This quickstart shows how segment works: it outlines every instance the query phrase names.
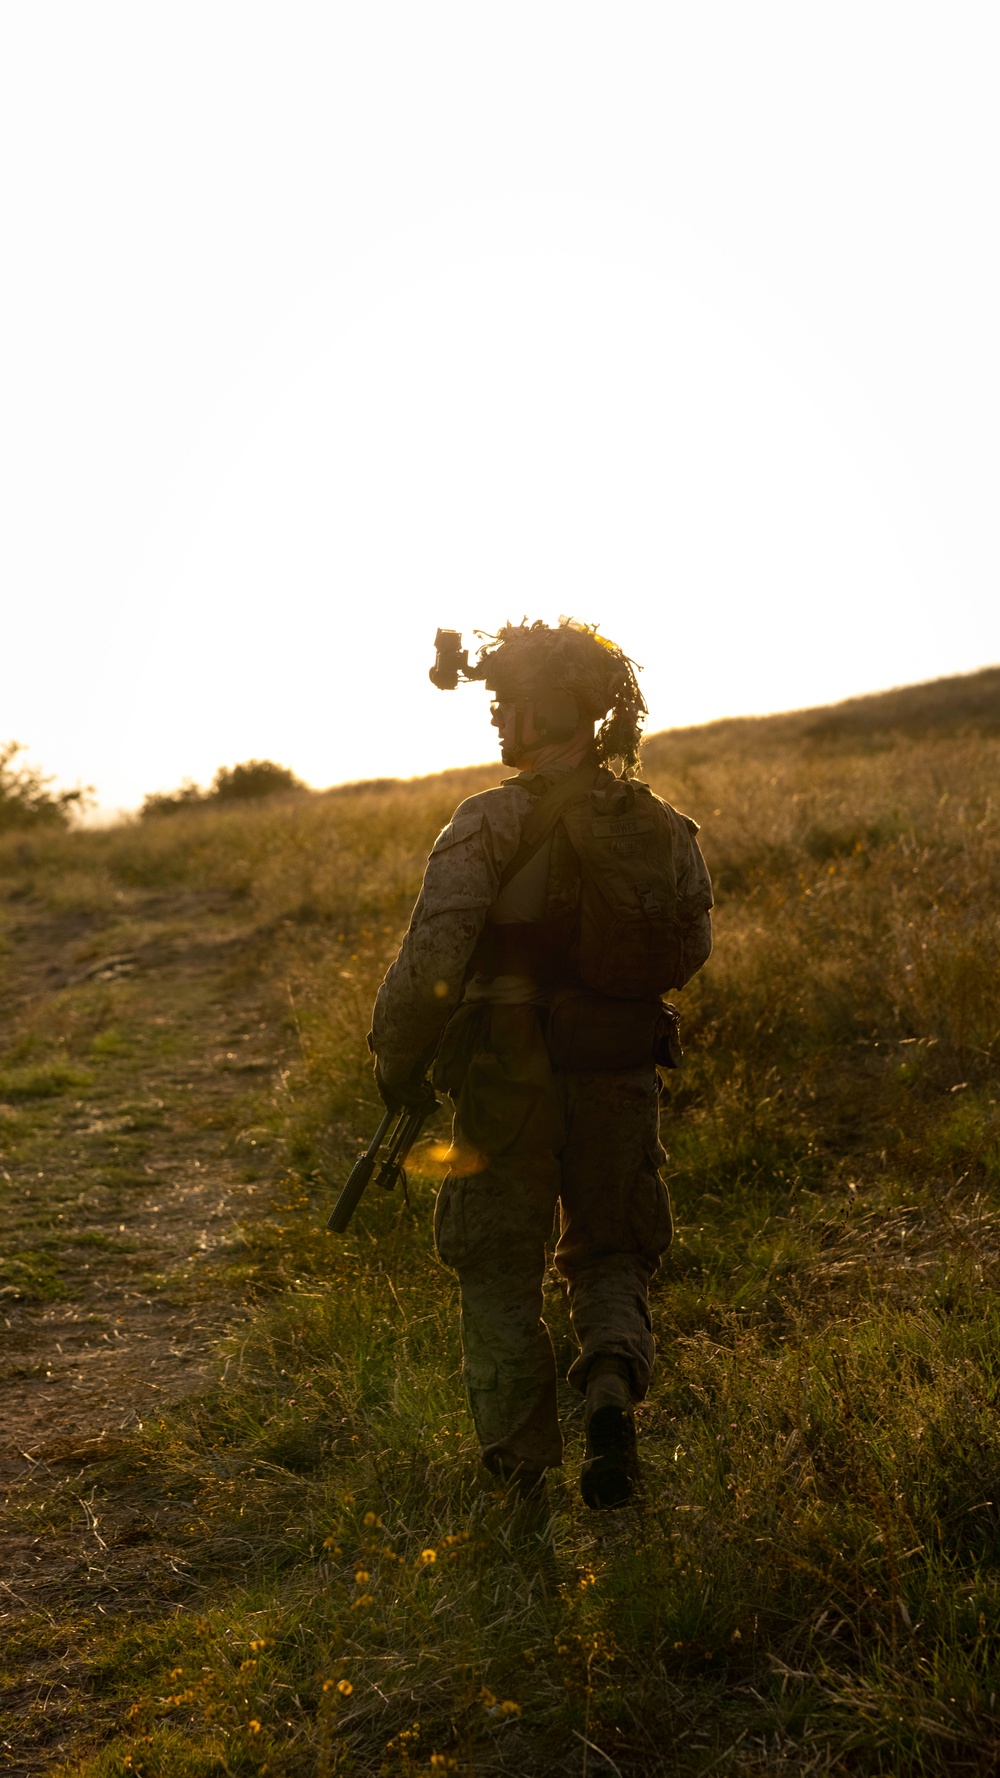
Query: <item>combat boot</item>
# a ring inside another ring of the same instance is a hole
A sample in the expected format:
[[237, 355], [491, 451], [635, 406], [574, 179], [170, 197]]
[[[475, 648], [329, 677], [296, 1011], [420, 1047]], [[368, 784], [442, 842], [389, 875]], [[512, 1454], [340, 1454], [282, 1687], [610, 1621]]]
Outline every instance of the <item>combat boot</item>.
[[586, 1453], [580, 1476], [581, 1494], [586, 1504], [594, 1510], [623, 1506], [633, 1495], [638, 1477], [635, 1424], [628, 1366], [623, 1360], [609, 1358], [595, 1360], [588, 1373], [585, 1411]]

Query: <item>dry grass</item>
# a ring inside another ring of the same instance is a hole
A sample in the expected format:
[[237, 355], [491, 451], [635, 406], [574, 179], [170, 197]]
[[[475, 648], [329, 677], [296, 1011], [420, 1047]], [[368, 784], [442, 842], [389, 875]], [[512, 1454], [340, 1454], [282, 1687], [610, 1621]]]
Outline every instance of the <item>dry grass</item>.
[[[1000, 1117], [997, 1068], [1000, 1033], [1000, 752], [993, 676], [822, 712], [655, 738], [646, 755], [651, 782], [698, 818], [718, 889], [717, 954], [682, 999], [688, 1064], [673, 1078], [665, 1128], [680, 1235], [655, 1292], [660, 1369], [641, 1421], [646, 1490], [634, 1510], [589, 1516], [574, 1493], [580, 1423], [567, 1396], [568, 1464], [537, 1517], [483, 1490], [459, 1385], [455, 1285], [430, 1252], [434, 1164], [427, 1151], [405, 1203], [367, 1201], [345, 1240], [321, 1232], [333, 1192], [375, 1113], [363, 1039], [374, 988], [400, 937], [430, 841], [460, 795], [491, 780], [481, 773], [35, 841], [30, 859], [7, 846], [8, 892], [102, 913], [102, 952], [126, 951], [159, 896], [163, 933], [179, 932], [185, 895], [216, 894], [243, 908], [253, 938], [231, 962], [234, 996], [254, 971], [290, 1056], [233, 1123], [234, 1154], [251, 1142], [275, 1186], [270, 1211], [235, 1234], [203, 1277], [249, 1293], [257, 1310], [220, 1351], [220, 1385], [92, 1470], [95, 1501], [183, 1502], [176, 1542], [187, 1588], [170, 1604], [90, 1628], [75, 1656], [109, 1712], [100, 1735], [63, 1769], [78, 1775], [519, 1773], [995, 1773], [1000, 1758]], [[1, 1061], [16, 1136], [50, 1070], [95, 1065], [71, 1029]], [[550, 1281], [547, 1312], [562, 1356], [571, 1342], [561, 1289]]]

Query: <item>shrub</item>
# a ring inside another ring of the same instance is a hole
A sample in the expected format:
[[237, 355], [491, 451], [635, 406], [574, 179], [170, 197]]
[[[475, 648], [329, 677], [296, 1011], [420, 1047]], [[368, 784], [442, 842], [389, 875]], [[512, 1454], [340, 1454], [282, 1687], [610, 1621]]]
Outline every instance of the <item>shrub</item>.
[[251, 760], [229, 768], [221, 767], [216, 773], [211, 794], [216, 800], [246, 799], [305, 790], [305, 786], [289, 769], [268, 760]]
[[229, 767], [220, 767], [215, 775], [211, 789], [205, 791], [191, 780], [185, 780], [175, 792], [150, 793], [145, 799], [140, 811], [141, 818], [159, 817], [189, 810], [193, 807], [300, 792], [307, 788], [290, 769], [268, 760], [252, 760]]
[[67, 826], [74, 810], [86, 806], [90, 792], [80, 788], [53, 793], [49, 787], [52, 780], [29, 766], [12, 766], [12, 762], [23, 749], [22, 743], [11, 741], [0, 744], [0, 831], [35, 827], [39, 825]]
[[203, 804], [208, 800], [209, 793], [204, 791], [191, 780], [185, 780], [180, 788], [173, 792], [151, 793], [146, 796], [140, 810], [140, 816], [144, 818], [165, 816]]

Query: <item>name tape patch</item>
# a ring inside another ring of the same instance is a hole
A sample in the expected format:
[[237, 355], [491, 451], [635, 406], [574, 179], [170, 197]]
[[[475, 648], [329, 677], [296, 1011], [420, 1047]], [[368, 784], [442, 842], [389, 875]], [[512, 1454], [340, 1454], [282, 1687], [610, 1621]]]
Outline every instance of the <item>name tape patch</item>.
[[621, 817], [609, 816], [595, 817], [592, 823], [592, 832], [598, 837], [614, 839], [624, 838], [647, 833], [653, 833], [655, 823], [648, 816], [630, 815]]

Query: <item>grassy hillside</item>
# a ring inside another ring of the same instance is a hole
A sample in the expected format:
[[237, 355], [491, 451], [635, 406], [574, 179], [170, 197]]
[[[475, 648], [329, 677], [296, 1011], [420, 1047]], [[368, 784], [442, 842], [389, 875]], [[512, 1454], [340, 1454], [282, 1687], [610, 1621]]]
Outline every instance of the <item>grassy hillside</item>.
[[[11, 1607], [5, 1661], [18, 1704], [2, 1733], [9, 1770], [87, 1774], [369, 1774], [994, 1773], [1000, 1761], [1000, 809], [1000, 670], [837, 707], [655, 736], [645, 758], [653, 786], [698, 820], [717, 887], [716, 955], [682, 997], [686, 1068], [670, 1078], [663, 1128], [679, 1235], [653, 1295], [661, 1362], [640, 1426], [646, 1488], [634, 1508], [592, 1516], [576, 1497], [580, 1409], [567, 1393], [568, 1461], [540, 1518], [483, 1489], [460, 1387], [455, 1282], [432, 1258], [430, 1220], [444, 1122], [429, 1133], [405, 1201], [372, 1193], [345, 1239], [322, 1232], [330, 1200], [377, 1115], [364, 1041], [373, 993], [405, 925], [429, 843], [459, 797], [491, 780], [483, 771], [88, 832], [0, 842], [8, 1048], [0, 1057], [0, 1181], [6, 1196], [5, 1300], [25, 1340], [56, 1303], [87, 1305], [78, 1204], [143, 1206], [142, 1177], [196, 1140], [201, 1164], [233, 1194], [211, 1240], [149, 1255], [116, 1248], [103, 1288], [140, 1287], [151, 1310], [228, 1318], [197, 1394], [152, 1413], [136, 1382], [132, 1418], [115, 1439], [68, 1439], [13, 1476], [7, 1519], [38, 1557], [100, 1537], [50, 1591]], [[561, 1285], [550, 1281], [546, 1313], [563, 1360], [571, 1344]], [[92, 1150], [72, 1134], [75, 1106], [98, 1106]], [[43, 1731], [61, 1710], [58, 1761]]]

